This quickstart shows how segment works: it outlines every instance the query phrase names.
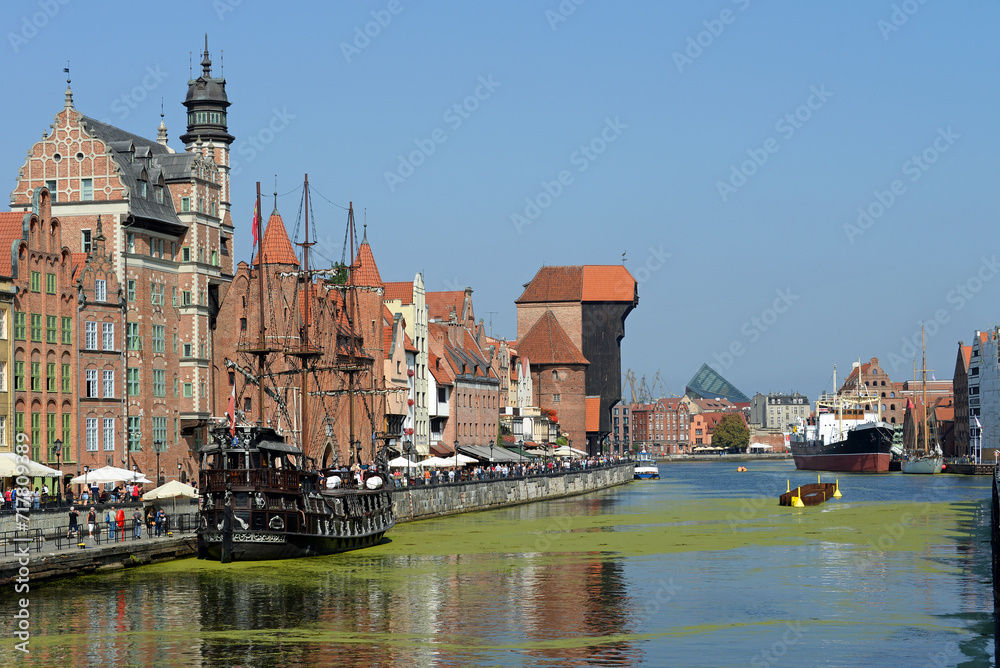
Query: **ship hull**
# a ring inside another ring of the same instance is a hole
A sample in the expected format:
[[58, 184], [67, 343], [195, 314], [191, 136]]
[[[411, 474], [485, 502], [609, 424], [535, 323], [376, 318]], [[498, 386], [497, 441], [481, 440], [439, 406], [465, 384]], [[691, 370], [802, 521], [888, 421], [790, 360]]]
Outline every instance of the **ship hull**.
[[846, 439], [828, 444], [817, 444], [791, 443], [791, 449], [796, 467], [801, 470], [813, 470], [837, 472], [866, 472], [879, 473], [888, 472], [891, 458], [892, 433], [890, 429], [873, 423], [867, 423], [850, 430]]
[[[303, 534], [291, 534], [279, 532], [233, 532], [232, 543], [231, 557], [233, 561], [251, 561], [288, 559], [327, 555], [369, 547], [379, 544], [383, 539], [386, 532], [380, 531], [369, 535], [350, 537], [332, 537]], [[204, 557], [213, 560], [221, 560], [223, 551], [222, 546], [224, 538], [221, 532], [202, 532], [200, 537], [204, 550]]]
[[931, 455], [902, 460], [900, 464], [902, 473], [915, 474], [937, 474], [942, 472], [943, 464], [943, 457]]

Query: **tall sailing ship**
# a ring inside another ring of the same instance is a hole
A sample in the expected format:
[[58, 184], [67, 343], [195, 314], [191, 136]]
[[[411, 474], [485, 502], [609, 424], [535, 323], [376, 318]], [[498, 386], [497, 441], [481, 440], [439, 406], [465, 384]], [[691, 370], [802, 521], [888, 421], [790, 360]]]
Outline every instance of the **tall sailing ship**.
[[936, 474], [942, 472], [944, 463], [942, 451], [936, 443], [933, 450], [929, 449], [927, 441], [929, 425], [927, 415], [926, 370], [926, 344], [924, 332], [922, 327], [922, 408], [923, 412], [922, 425], [922, 449], [904, 450], [901, 459], [900, 468], [903, 473], [914, 474]]
[[[329, 554], [376, 545], [395, 524], [391, 495], [384, 486], [388, 476], [383, 452], [376, 452], [375, 427], [372, 423], [372, 450], [363, 467], [363, 449], [355, 431], [356, 395], [377, 396], [376, 387], [360, 388], [357, 382], [366, 369], [357, 358], [363, 354], [362, 339], [353, 332], [358, 310], [351, 272], [355, 271], [353, 206], [349, 208], [348, 222], [351, 257], [349, 266], [342, 262], [334, 279], [316, 287], [309, 266], [309, 188], [307, 175], [304, 184], [305, 236], [301, 271], [283, 273], [283, 279], [291, 277], [301, 304], [291, 301], [302, 317], [298, 333], [279, 342], [273, 333], [266, 333], [268, 309], [282, 308], [268, 302], [268, 296], [283, 298], [288, 313], [287, 290], [265, 288], [265, 279], [272, 280], [265, 244], [261, 244], [255, 278], [259, 289], [255, 305], [259, 312], [256, 341], [241, 341], [238, 352], [257, 361], [253, 371], [227, 359], [232, 384], [228, 425], [220, 424], [210, 431], [210, 442], [201, 450], [199, 556], [222, 561], [280, 559]], [[325, 423], [326, 443], [311, 442], [317, 426], [310, 422], [309, 407], [314, 397], [347, 399], [350, 458], [342, 466], [338, 450], [330, 444], [331, 424]], [[339, 295], [334, 309], [340, 325], [331, 337], [314, 336], [311, 310], [317, 288]], [[236, 373], [247, 379], [244, 387], [256, 387], [258, 420], [240, 424], [236, 414]], [[346, 379], [346, 386], [336, 389], [324, 387], [316, 363], [322, 359], [334, 363], [323, 370]], [[282, 380], [297, 378], [298, 415], [292, 416], [283, 401], [290, 386], [277, 387]], [[275, 372], [272, 365], [281, 355], [296, 362], [298, 368]], [[280, 427], [282, 413], [298, 428], [287, 440]], [[278, 414], [277, 427], [265, 417], [266, 398]], [[335, 349], [325, 356], [321, 346], [332, 340]], [[258, 182], [255, 226], [260, 213], [260, 186]], [[371, 410], [366, 410], [370, 422], [374, 422]]]
[[[816, 415], [800, 422], [790, 439], [790, 446], [797, 469], [842, 472], [888, 472], [890, 463], [893, 431], [893, 426], [881, 420], [877, 398], [862, 393], [859, 379], [859, 388], [855, 396], [832, 394], [823, 394], [816, 402]], [[876, 413], [864, 409], [865, 405], [876, 405]], [[834, 388], [836, 388], [836, 370], [834, 370]]]

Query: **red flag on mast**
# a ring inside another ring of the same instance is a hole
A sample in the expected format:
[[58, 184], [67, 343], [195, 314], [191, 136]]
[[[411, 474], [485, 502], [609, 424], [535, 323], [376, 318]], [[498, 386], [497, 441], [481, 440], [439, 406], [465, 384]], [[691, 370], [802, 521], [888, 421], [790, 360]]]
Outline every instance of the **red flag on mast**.
[[229, 417], [231, 437], [235, 437], [235, 405], [236, 401], [235, 392], [235, 381], [232, 386], [231, 395], [229, 399], [227, 413]]
[[255, 203], [254, 215], [252, 225], [253, 249], [258, 245], [259, 237], [260, 217], [259, 206], [259, 202]]

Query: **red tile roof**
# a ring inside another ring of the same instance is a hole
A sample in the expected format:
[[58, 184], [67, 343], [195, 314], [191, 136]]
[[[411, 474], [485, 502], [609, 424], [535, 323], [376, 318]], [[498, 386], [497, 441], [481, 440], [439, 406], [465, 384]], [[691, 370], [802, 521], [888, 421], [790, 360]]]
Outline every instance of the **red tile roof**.
[[86, 265], [88, 254], [81, 252], [73, 252], [71, 255], [72, 276], [77, 277]]
[[546, 310], [545, 314], [533, 325], [531, 329], [519, 342], [519, 351], [522, 356], [530, 358], [533, 364], [588, 364], [589, 362], [575, 346], [557, 320], [551, 310]]
[[606, 301], [615, 302], [632, 302], [635, 297], [636, 281], [623, 265], [584, 265], [583, 270], [583, 301], [588, 302]]
[[453, 308], [456, 314], [456, 317], [460, 319], [462, 315], [462, 308], [465, 296], [465, 291], [447, 291], [425, 292], [425, 301], [428, 311], [428, 318], [446, 321], [450, 319], [450, 313]]
[[593, 397], [589, 396], [585, 398], [586, 413], [585, 420], [585, 428], [588, 433], [600, 431], [600, 404], [601, 400], [599, 396]]
[[399, 299], [402, 305], [407, 305], [412, 303], [413, 285], [413, 281], [407, 282], [384, 282], [384, 290], [383, 299], [388, 301]]
[[632, 302], [635, 297], [636, 281], [623, 265], [584, 265], [576, 266], [542, 267], [535, 276], [515, 303], [532, 303], [617, 301]]
[[356, 286], [381, 287], [384, 285], [382, 281], [369, 244], [365, 240], [360, 246], [350, 278], [351, 284]]
[[452, 379], [446, 363], [442, 363], [442, 359], [432, 353], [428, 353], [428, 368], [438, 385], [452, 385]]
[[12, 272], [11, 249], [14, 241], [23, 238], [23, 220], [26, 215], [31, 215], [24, 212], [0, 212], [0, 275], [10, 277]]
[[255, 259], [254, 264], [259, 265], [261, 256], [263, 256], [265, 264], [287, 264], [297, 266], [299, 265], [296, 255], [279, 212], [275, 208], [268, 221], [261, 242], [261, 250]]
[[964, 359], [965, 369], [968, 370], [971, 359], [972, 345], [968, 346], [962, 346], [962, 352]]

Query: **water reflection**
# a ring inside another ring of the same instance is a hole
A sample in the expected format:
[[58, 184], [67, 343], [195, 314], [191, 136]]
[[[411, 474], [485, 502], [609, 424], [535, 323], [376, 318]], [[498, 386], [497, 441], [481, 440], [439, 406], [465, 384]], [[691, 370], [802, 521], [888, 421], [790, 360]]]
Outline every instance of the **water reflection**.
[[[32, 591], [32, 666], [466, 666], [697, 665], [768, 664], [768, 652], [782, 651], [780, 665], [896, 665], [904, 658], [915, 665], [953, 665], [970, 658], [988, 660], [993, 652], [987, 507], [975, 482], [944, 479], [931, 485], [903, 477], [843, 479], [845, 500], [825, 508], [794, 510], [767, 504], [749, 504], [745, 518], [740, 506], [794, 473], [776, 467], [734, 477], [720, 465], [687, 468], [683, 480], [669, 467], [662, 483], [636, 485], [595, 495], [397, 526], [391, 544], [355, 553], [286, 562], [226, 565], [190, 560], [44, 585]], [[0, 640], [0, 666], [13, 664], [13, 641]], [[724, 487], [731, 476], [743, 496]]]

